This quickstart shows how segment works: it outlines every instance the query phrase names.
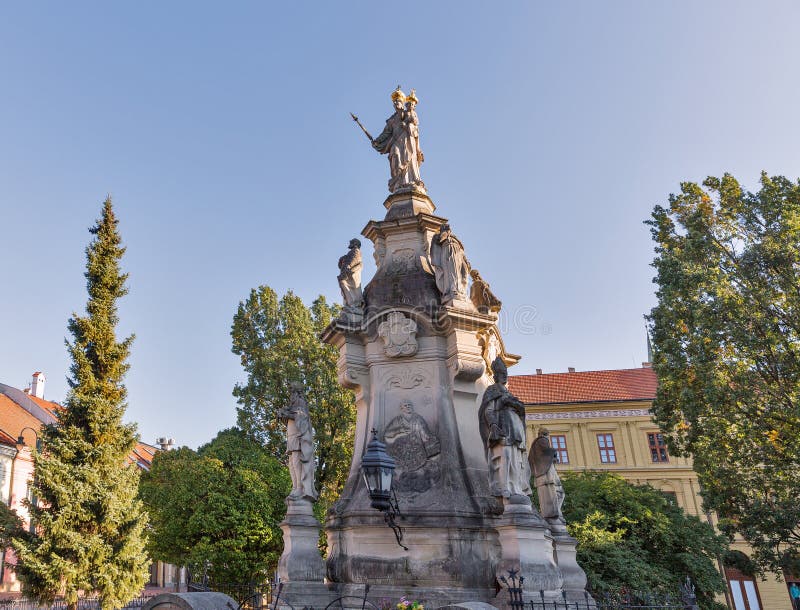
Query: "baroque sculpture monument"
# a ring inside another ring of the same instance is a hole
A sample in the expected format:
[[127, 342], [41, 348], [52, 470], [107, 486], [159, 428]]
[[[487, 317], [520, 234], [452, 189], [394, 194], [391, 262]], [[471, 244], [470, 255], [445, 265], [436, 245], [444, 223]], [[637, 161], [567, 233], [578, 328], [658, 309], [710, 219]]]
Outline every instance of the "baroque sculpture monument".
[[[399, 86], [390, 96], [394, 111], [376, 139], [352, 115], [378, 153], [388, 156], [390, 175], [383, 219], [369, 221], [360, 233], [373, 244], [376, 272], [362, 287], [361, 241], [352, 239], [349, 251], [338, 261], [338, 280], [343, 296], [343, 312], [325, 331], [321, 339], [339, 349], [338, 374], [340, 383], [355, 393], [357, 417], [352, 465], [340, 496], [326, 515], [324, 528], [328, 546], [324, 582], [317, 565], [304, 569], [309, 534], [296, 528], [288, 514], [284, 533], [287, 546], [298, 548], [292, 536], [300, 531], [302, 553], [281, 557], [285, 600], [291, 604], [323, 606], [340, 595], [359, 595], [369, 583], [370, 597], [396, 599], [404, 595], [421, 601], [429, 608], [469, 601], [505, 606], [508, 594], [495, 595], [509, 569], [521, 571], [527, 600], [543, 591], [547, 599], [584, 599], [585, 575], [575, 560], [575, 541], [567, 535], [560, 509], [563, 493], [553, 467], [552, 448], [528, 440], [522, 403], [507, 390], [507, 369], [520, 359], [506, 350], [498, 324], [501, 302], [470, 263], [448, 220], [439, 216], [420, 176], [421, 154], [416, 92], [405, 95]], [[372, 507], [361, 464], [374, 430], [396, 466], [393, 485], [405, 547], [400, 546], [382, 513]], [[290, 452], [297, 451], [299, 464], [288, 503], [291, 508], [316, 494], [304, 484], [303, 453], [289, 436]], [[536, 486], [544, 516], [531, 504], [531, 468]], [[299, 428], [298, 415], [294, 396], [285, 416]]]

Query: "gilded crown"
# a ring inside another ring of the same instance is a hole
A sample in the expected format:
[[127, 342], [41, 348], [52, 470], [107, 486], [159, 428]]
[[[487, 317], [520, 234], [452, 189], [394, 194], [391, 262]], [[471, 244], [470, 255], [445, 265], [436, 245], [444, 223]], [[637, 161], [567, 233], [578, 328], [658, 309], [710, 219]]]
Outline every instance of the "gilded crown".
[[414, 104], [418, 104], [419, 103], [418, 99], [416, 95], [415, 89], [412, 89], [409, 94], [406, 98], [406, 101], [413, 102]]
[[392, 92], [391, 97], [392, 101], [399, 100], [397, 99], [403, 100], [407, 99], [404, 93], [401, 89], [400, 85], [398, 85], [396, 89]]

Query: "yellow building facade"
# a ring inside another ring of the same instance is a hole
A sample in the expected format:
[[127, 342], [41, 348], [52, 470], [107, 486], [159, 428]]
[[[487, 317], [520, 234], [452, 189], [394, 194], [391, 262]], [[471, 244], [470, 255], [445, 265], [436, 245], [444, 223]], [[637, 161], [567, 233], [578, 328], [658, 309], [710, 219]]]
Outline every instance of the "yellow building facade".
[[[526, 424], [529, 439], [535, 439], [541, 427], [550, 431], [551, 444], [558, 452], [557, 470], [561, 471], [598, 470], [614, 472], [634, 484], [648, 484], [672, 497], [685, 511], [713, 524], [713, 516], [703, 512], [698, 480], [690, 459], [670, 456], [663, 438], [650, 413], [657, 387], [657, 378], [648, 364], [638, 369], [629, 369], [559, 373], [509, 376], [509, 389], [526, 405]], [[725, 601], [732, 610], [793, 610], [786, 579], [775, 577], [759, 580], [742, 573], [732, 565], [724, 566], [720, 561], [720, 569], [725, 576], [728, 587]], [[750, 549], [743, 541], [735, 541], [730, 548], [748, 556]]]

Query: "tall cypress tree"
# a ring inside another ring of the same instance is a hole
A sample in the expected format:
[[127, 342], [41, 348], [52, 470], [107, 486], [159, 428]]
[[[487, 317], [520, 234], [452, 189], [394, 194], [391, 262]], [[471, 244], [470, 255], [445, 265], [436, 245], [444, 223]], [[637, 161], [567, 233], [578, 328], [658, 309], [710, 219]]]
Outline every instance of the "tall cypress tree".
[[104, 203], [101, 217], [90, 231], [94, 236], [87, 249], [86, 279], [89, 296], [85, 316], [73, 315], [68, 324], [73, 341], [66, 341], [72, 360], [69, 394], [55, 424], [43, 427], [41, 434], [42, 452], [35, 454], [35, 477], [31, 487], [37, 502], [28, 504], [35, 534], [16, 538], [13, 543], [18, 559], [17, 572], [23, 583], [23, 592], [47, 603], [62, 591], [70, 608], [76, 608], [80, 593], [100, 595], [103, 610], [121, 607], [140, 592], [147, 578], [148, 559], [144, 550], [146, 517], [137, 494], [139, 476], [138, 467], [128, 464], [127, 458], [136, 441], [135, 425], [123, 424], [126, 393], [123, 378], [129, 367], [127, 361], [133, 335], [118, 342], [115, 331], [118, 321], [117, 300], [127, 293], [126, 280], [128, 276], [120, 272], [120, 260], [125, 251], [118, 230], [118, 223], [109, 197]]

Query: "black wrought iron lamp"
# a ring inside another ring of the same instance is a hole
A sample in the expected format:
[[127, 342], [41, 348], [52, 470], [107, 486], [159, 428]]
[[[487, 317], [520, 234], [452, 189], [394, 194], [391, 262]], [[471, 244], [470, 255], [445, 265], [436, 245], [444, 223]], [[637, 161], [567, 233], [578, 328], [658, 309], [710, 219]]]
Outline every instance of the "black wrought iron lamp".
[[396, 467], [395, 460], [387, 453], [385, 444], [378, 439], [377, 430], [373, 428], [371, 432], [373, 436], [362, 459], [362, 472], [368, 491], [372, 507], [383, 512], [385, 521], [395, 534], [397, 542], [405, 550], [409, 549], [402, 543], [403, 533], [402, 529], [395, 521], [395, 517], [403, 517], [399, 510], [395, 493], [392, 487], [393, 474]]
[[35, 447], [38, 452], [41, 448], [40, 447], [40, 440], [37, 431], [29, 426], [26, 426], [21, 429], [16, 443], [18, 451], [23, 447], [27, 445], [25, 440], [24, 433], [27, 429], [33, 433], [35, 440]]

